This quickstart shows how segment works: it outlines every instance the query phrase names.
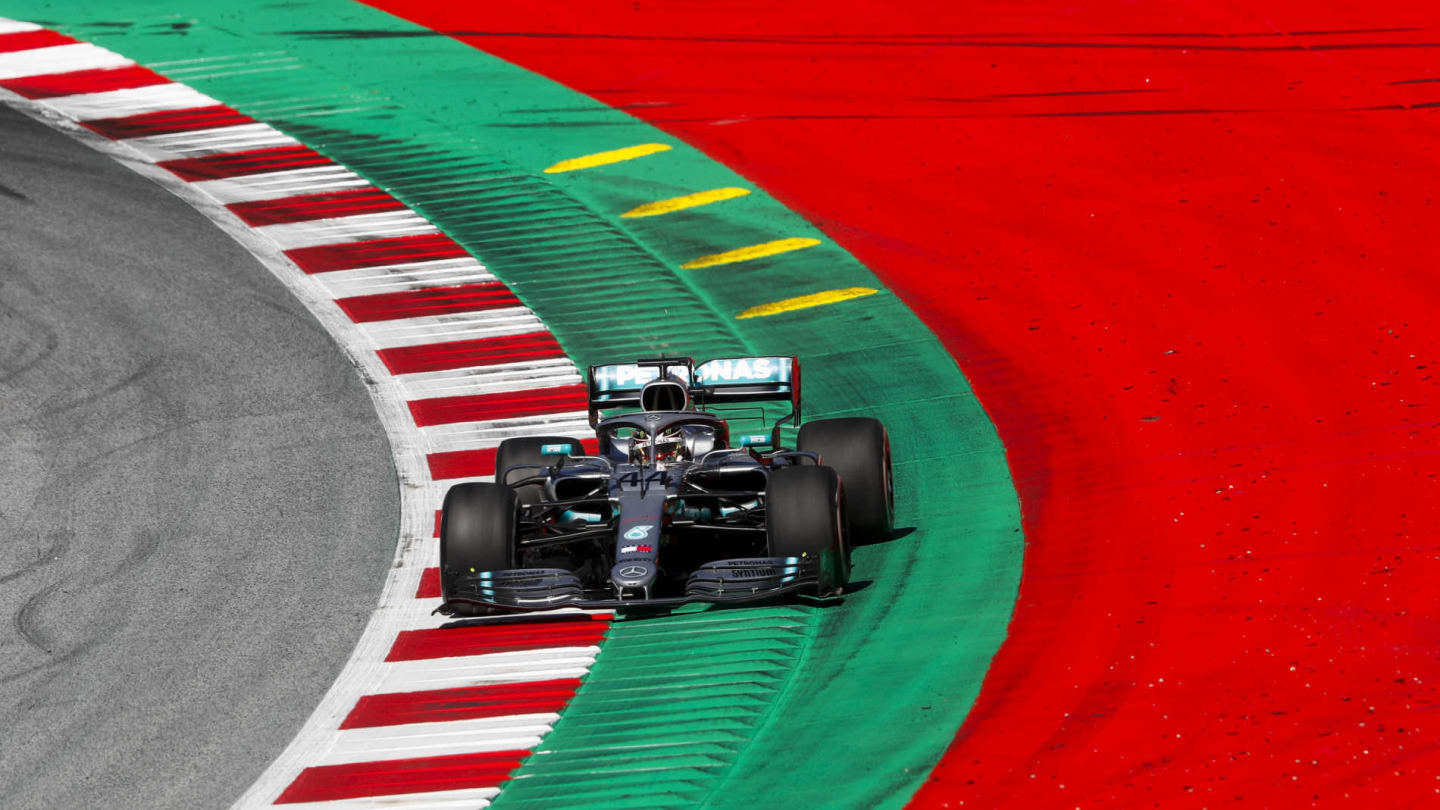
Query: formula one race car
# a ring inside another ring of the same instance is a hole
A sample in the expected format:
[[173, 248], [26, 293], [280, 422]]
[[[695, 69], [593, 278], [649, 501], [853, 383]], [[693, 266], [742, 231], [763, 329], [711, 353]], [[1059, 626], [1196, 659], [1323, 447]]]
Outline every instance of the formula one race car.
[[[575, 607], [665, 607], [690, 602], [742, 602], [798, 592], [827, 598], [841, 594], [849, 578], [849, 544], [889, 538], [894, 520], [889, 439], [883, 424], [872, 418], [842, 418], [800, 423], [800, 364], [795, 357], [754, 357], [694, 363], [690, 358], [647, 359], [631, 364], [590, 366], [588, 378], [589, 413], [599, 450], [588, 456], [580, 441], [563, 436], [504, 440], [496, 455], [496, 483], [463, 483], [450, 488], [443, 504], [440, 551], [443, 614], [465, 614]], [[735, 419], [755, 419], [769, 431], [732, 436], [729, 422], [712, 411], [737, 403], [748, 404]], [[787, 423], [799, 427], [796, 450], [781, 448], [781, 427]], [[778, 414], [788, 400], [789, 413], [770, 421], [765, 410]]]

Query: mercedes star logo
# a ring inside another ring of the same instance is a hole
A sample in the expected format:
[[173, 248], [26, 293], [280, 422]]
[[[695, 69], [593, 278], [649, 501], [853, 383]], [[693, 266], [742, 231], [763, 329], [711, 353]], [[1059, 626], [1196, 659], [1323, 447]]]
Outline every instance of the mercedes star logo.
[[619, 573], [621, 577], [630, 578], [638, 578], [644, 575], [649, 571], [645, 566], [631, 565], [620, 569]]

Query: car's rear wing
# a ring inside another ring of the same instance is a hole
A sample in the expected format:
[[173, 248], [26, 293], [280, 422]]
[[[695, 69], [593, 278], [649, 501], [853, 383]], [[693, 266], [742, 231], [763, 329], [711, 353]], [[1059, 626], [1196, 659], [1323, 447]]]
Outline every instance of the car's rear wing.
[[775, 401], [791, 401], [792, 412], [778, 421], [792, 420], [799, 425], [801, 407], [800, 362], [794, 355], [714, 359], [695, 365], [692, 359], [684, 357], [644, 359], [628, 364], [590, 365], [587, 381], [591, 425], [598, 423], [601, 409], [639, 407], [641, 390], [646, 383], [664, 376], [676, 379], [689, 387], [692, 400], [698, 408], [710, 404]]

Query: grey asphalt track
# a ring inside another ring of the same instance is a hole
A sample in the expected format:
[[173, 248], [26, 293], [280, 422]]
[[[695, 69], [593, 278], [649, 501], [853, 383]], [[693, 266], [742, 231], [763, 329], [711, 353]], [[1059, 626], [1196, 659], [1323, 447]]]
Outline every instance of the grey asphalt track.
[[384, 433], [358, 375], [316, 321], [256, 260], [185, 203], [114, 161], [37, 122], [0, 106], [0, 531], [0, 735], [0, 808], [206, 808], [232, 803], [294, 735], [344, 663], [375, 604], [395, 546], [399, 492]]

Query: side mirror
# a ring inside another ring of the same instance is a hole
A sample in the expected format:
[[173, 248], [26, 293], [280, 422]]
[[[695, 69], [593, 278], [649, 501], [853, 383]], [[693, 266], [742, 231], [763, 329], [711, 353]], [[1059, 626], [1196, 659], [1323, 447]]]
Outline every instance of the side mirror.
[[573, 445], [566, 443], [561, 444], [545, 444], [541, 446], [541, 454], [548, 456], [568, 456], [572, 454], [573, 450]]

